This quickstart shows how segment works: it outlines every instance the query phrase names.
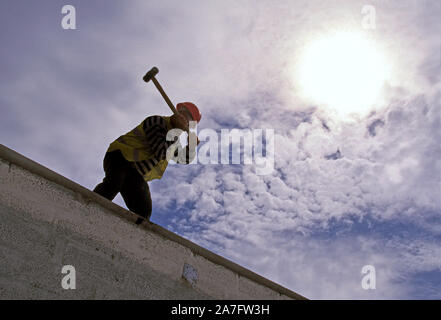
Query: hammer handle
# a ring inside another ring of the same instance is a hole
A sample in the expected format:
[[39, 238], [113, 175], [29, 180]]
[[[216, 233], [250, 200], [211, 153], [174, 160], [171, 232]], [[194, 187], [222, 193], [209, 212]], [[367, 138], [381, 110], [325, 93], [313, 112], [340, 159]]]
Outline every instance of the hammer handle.
[[153, 78], [152, 76], [152, 80], [154, 84], [158, 90], [161, 94], [164, 99], [174, 114], [176, 114], [178, 113], [176, 109], [173, 104], [168, 97], [159, 83], [154, 76]]

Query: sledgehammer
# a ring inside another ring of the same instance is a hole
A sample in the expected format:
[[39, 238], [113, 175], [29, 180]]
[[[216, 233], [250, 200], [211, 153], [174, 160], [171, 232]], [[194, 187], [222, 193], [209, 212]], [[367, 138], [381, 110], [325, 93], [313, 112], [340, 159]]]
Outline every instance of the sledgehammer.
[[159, 72], [158, 68], [157, 67], [153, 67], [150, 71], [149, 70], [142, 79], [146, 82], [150, 82], [148, 81], [152, 80], [154, 84], [174, 114], [178, 113], [176, 109], [171, 101], [168, 97], [159, 83], [155, 77]]

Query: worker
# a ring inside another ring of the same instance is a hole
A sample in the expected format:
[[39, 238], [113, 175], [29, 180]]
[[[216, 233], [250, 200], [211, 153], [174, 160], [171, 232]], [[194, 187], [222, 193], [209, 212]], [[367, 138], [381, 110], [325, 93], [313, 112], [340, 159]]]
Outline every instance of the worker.
[[[148, 182], [154, 179], [161, 179], [168, 164], [167, 150], [172, 146], [179, 148], [173, 152], [176, 158], [178, 151], [186, 151], [181, 153], [185, 155], [184, 160], [180, 159], [179, 163], [190, 163], [194, 159], [196, 146], [199, 142], [196, 136], [194, 140], [190, 139], [190, 135], [197, 135], [189, 130], [189, 121], [199, 122], [201, 118], [200, 110], [192, 102], [183, 102], [176, 105], [177, 112], [170, 117], [157, 115], [148, 117], [134, 129], [112, 142], [106, 152], [103, 163], [105, 174], [103, 181], [95, 187], [94, 192], [112, 201], [119, 191], [128, 209], [140, 216], [135, 223], [141, 224], [145, 219], [149, 220], [152, 212], [152, 202]], [[173, 142], [166, 139], [167, 133], [173, 129], [179, 129], [188, 133], [188, 143], [185, 149], [181, 147], [177, 136]], [[192, 147], [190, 141], [197, 141]]]

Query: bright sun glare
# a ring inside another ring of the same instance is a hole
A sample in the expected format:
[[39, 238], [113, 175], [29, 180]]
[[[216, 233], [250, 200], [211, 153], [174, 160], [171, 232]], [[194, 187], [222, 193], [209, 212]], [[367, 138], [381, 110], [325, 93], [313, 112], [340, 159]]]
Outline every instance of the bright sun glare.
[[308, 99], [322, 106], [334, 109], [343, 119], [351, 114], [364, 115], [370, 111], [388, 75], [388, 65], [379, 49], [375, 47], [374, 43], [354, 33], [347, 33], [343, 32], [314, 41], [305, 51], [300, 63], [299, 78], [302, 94]]

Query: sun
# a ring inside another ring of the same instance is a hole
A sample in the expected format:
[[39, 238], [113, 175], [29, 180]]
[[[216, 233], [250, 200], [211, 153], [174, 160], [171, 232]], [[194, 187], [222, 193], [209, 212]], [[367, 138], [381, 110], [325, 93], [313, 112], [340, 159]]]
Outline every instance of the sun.
[[347, 32], [340, 32], [314, 41], [306, 48], [299, 62], [297, 74], [302, 96], [319, 105], [335, 111], [342, 117], [346, 118], [352, 115], [365, 115], [372, 109], [374, 103], [378, 97], [382, 87], [388, 76], [389, 68], [384, 56], [374, 42], [370, 41], [359, 34]]

